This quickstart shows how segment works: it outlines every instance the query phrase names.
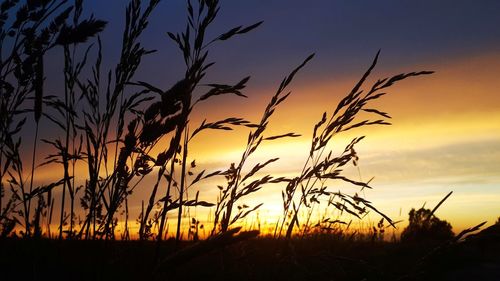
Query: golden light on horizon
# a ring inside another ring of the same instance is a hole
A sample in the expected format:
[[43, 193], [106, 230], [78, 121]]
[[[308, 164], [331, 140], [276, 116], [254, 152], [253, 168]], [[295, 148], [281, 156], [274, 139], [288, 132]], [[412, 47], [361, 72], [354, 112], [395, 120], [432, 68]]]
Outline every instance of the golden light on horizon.
[[[368, 136], [356, 147], [360, 157], [360, 171], [347, 168], [346, 172], [354, 178], [362, 181], [374, 177], [375, 189], [370, 191], [368, 198], [373, 198], [377, 206], [391, 216], [404, 219], [409, 208], [417, 207], [427, 201], [437, 200], [449, 190], [456, 190], [454, 194], [443, 208], [442, 214], [459, 230], [468, 227], [480, 218], [492, 221], [500, 212], [500, 198], [493, 189], [498, 188], [499, 176], [494, 167], [500, 166], [500, 148], [497, 144], [500, 138], [500, 96], [495, 94], [500, 86], [483, 81], [492, 81], [494, 71], [500, 63], [500, 55], [488, 55], [471, 58], [461, 58], [452, 63], [425, 67], [437, 71], [435, 74], [406, 81], [395, 87], [377, 105], [393, 116], [393, 125], [373, 127], [340, 135], [333, 142], [333, 151], [341, 149], [354, 137], [362, 135]], [[292, 95], [272, 117], [268, 134], [270, 135], [293, 131], [302, 135], [301, 137], [266, 143], [255, 153], [247, 164], [247, 169], [272, 157], [280, 157], [278, 161], [261, 172], [275, 176], [293, 176], [298, 173], [306, 158], [313, 126], [323, 111], [330, 112], [339, 99], [356, 82], [356, 77], [347, 77], [339, 81], [301, 81], [294, 87]], [[211, 131], [195, 138], [190, 145], [189, 161], [196, 160], [199, 166], [194, 173], [204, 170], [210, 171], [227, 169], [230, 163], [239, 161], [249, 130], [245, 128], [238, 128], [233, 131]], [[260, 219], [269, 224], [279, 219], [282, 207], [281, 196], [282, 185], [269, 185], [243, 203], [250, 205], [265, 204], [259, 209]], [[250, 120], [258, 120], [267, 99], [257, 101], [250, 93], [240, 117]], [[202, 190], [201, 195], [207, 201], [214, 201], [218, 192], [216, 185], [224, 185], [225, 179], [221, 178], [199, 183], [190, 193], [192, 197], [196, 190]], [[140, 210], [140, 198], [149, 193], [152, 182], [146, 179], [143, 187], [137, 189], [130, 201], [131, 218], [137, 217]], [[232, 116], [230, 107], [214, 111], [205, 111], [202, 105], [203, 119], [210, 121]], [[59, 178], [53, 167], [39, 168], [37, 175], [41, 182]], [[197, 207], [197, 218], [207, 221], [211, 210]], [[481, 210], [475, 213], [464, 213], [459, 206], [464, 205]], [[203, 120], [194, 113], [190, 127], [194, 129]], [[164, 143], [158, 144], [153, 154], [159, 153], [168, 142], [166, 138]], [[86, 166], [80, 164], [76, 173], [85, 173]], [[354, 191], [353, 187], [342, 185], [338, 189]], [[273, 89], [263, 89], [258, 92], [273, 93]], [[469, 186], [468, 181], [477, 181], [476, 187]], [[385, 76], [376, 72], [373, 77]], [[438, 159], [435, 155], [441, 155], [445, 159]], [[454, 98], [459, 92], [461, 99]]]
[[500, 109], [500, 2], [442, 1], [277, 1], [136, 0], [118, 1], [76, 0], [5, 0], [0, 4], [0, 259], [2, 280], [32, 279], [131, 280], [376, 280], [497, 280], [500, 276]]

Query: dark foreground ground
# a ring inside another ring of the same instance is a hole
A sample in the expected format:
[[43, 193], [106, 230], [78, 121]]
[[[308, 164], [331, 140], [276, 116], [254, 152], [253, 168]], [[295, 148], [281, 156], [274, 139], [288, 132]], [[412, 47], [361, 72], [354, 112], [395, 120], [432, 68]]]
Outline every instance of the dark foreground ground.
[[497, 231], [495, 235], [470, 239], [462, 243], [450, 244], [436, 248], [436, 244], [407, 244], [376, 241], [357, 241], [331, 236], [318, 236], [287, 242], [264, 238], [251, 239], [235, 242], [228, 246], [212, 245], [185, 243], [181, 254], [171, 256], [175, 249], [175, 243], [171, 241], [162, 242], [156, 259], [157, 245], [153, 242], [129, 241], [68, 241], [5, 239], [0, 241], [0, 280], [368, 280], [500, 280], [500, 238]]

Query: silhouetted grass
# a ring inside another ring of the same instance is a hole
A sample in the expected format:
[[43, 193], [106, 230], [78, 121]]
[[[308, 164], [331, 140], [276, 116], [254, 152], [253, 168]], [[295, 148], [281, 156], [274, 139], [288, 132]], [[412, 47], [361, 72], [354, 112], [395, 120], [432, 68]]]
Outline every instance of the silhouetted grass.
[[[199, 104], [233, 96], [245, 98], [244, 90], [250, 80], [249, 75], [233, 83], [204, 81], [214, 62], [210, 61], [209, 50], [226, 41], [252, 31], [263, 22], [231, 28], [212, 38], [207, 38], [220, 9], [220, 1], [187, 1], [186, 29], [178, 33], [167, 33], [179, 50], [185, 63], [185, 73], [179, 73], [178, 81], [165, 90], [134, 77], [144, 57], [155, 52], [142, 47], [141, 37], [160, 0], [130, 0], [127, 6], [118, 62], [111, 68], [103, 64], [103, 45], [99, 37], [107, 22], [90, 17], [83, 20], [84, 0], [7, 1], [0, 5], [0, 214], [0, 261], [2, 278], [45, 279], [54, 275], [75, 280], [197, 279], [202, 278], [252, 280], [396, 280], [400, 278], [418, 278], [437, 272], [426, 263], [444, 255], [446, 267], [457, 261], [447, 256], [458, 249], [488, 244], [496, 245], [497, 227], [465, 239], [465, 235], [478, 230], [482, 225], [466, 230], [439, 247], [384, 242], [385, 229], [396, 224], [370, 201], [360, 196], [364, 188], [372, 188], [369, 182], [345, 177], [342, 170], [349, 165], [357, 166], [358, 157], [355, 147], [365, 136], [353, 138], [337, 156], [330, 149], [338, 135], [354, 129], [374, 125], [389, 125], [389, 114], [371, 107], [371, 103], [385, 95], [389, 87], [405, 79], [432, 73], [428, 71], [404, 73], [377, 80], [369, 86], [364, 85], [377, 64], [379, 54], [350, 92], [314, 125], [309, 153], [299, 175], [289, 178], [260, 174], [269, 165], [280, 160], [272, 157], [247, 169], [247, 162], [264, 142], [300, 136], [297, 132], [284, 132], [278, 135], [267, 135], [271, 118], [290, 94], [289, 87], [296, 75], [315, 55], [310, 55], [284, 78], [271, 98], [258, 122], [232, 116], [219, 120], [207, 120], [195, 125], [191, 119]], [[188, 154], [191, 141], [200, 139], [205, 130], [232, 130], [235, 126], [250, 130], [239, 162], [229, 164], [226, 170], [208, 171], [197, 165], [195, 155]], [[287, 184], [282, 192], [283, 215], [276, 223], [272, 237], [258, 237], [259, 230], [242, 231], [237, 225], [263, 205], [248, 206], [241, 201], [269, 184]], [[116, 228], [121, 214], [126, 218], [121, 240], [129, 240], [131, 236], [129, 224], [129, 199], [137, 188], [143, 188], [146, 177], [152, 177], [154, 184], [148, 197], [142, 199], [142, 210], [137, 220], [139, 241], [116, 241]], [[64, 92], [47, 95], [45, 82], [45, 55], [48, 50], [59, 50], [63, 60], [61, 85]], [[227, 184], [215, 186], [220, 192], [211, 202], [200, 200], [200, 194], [189, 197], [187, 190], [211, 177], [224, 177]], [[200, 219], [195, 217], [185, 222], [186, 210], [197, 207], [212, 208], [213, 218], [207, 239], [199, 241]], [[381, 218], [376, 225], [369, 225], [363, 233], [342, 220], [345, 214], [361, 219], [369, 212], [376, 212]], [[52, 183], [36, 186], [39, 165], [53, 167], [59, 178]], [[331, 189], [332, 183], [345, 182], [358, 188], [350, 193]], [[53, 147], [41, 164], [38, 148], [40, 141]], [[48, 124], [57, 128], [56, 132], [45, 138], [39, 136], [39, 128]], [[448, 195], [419, 221], [426, 225]], [[33, 140], [22, 140], [21, 133], [30, 128], [28, 121], [34, 126]], [[312, 221], [314, 206], [322, 208], [324, 216], [316, 222]], [[30, 160], [23, 156], [25, 143], [33, 144]], [[168, 240], [167, 227], [175, 224], [175, 240]], [[76, 165], [85, 165], [85, 173], [76, 173]], [[171, 212], [176, 212], [175, 222], [167, 221]], [[50, 226], [55, 219], [59, 222], [56, 232]], [[299, 224], [299, 213], [305, 213], [304, 221]], [[423, 261], [415, 268], [415, 262], [424, 255]]]
[[294, 77], [296, 73], [310, 61], [314, 55], [310, 55], [296, 68], [286, 77], [280, 85], [275, 95], [273, 95], [264, 112], [260, 123], [255, 125], [256, 129], [249, 133], [246, 147], [241, 157], [240, 161], [236, 166], [233, 162], [229, 168], [224, 174], [228, 183], [226, 187], [219, 187], [220, 191], [215, 212], [213, 224], [212, 235], [219, 232], [227, 232], [230, 226], [238, 221], [243, 219], [249, 214], [259, 208], [263, 204], [260, 204], [252, 208], [246, 205], [238, 206], [238, 213], [233, 216], [234, 205], [244, 197], [260, 190], [265, 184], [285, 182], [288, 180], [282, 177], [276, 178], [269, 175], [254, 180], [248, 183], [245, 182], [267, 165], [278, 160], [279, 158], [270, 159], [263, 163], [258, 163], [245, 175], [242, 171], [246, 161], [258, 148], [262, 142], [291, 137], [301, 136], [295, 133], [287, 133], [280, 135], [265, 137], [264, 134], [269, 123], [269, 119], [277, 108], [290, 94], [290, 92], [285, 94], [285, 90]]
[[[413, 244], [393, 242], [375, 241], [366, 236], [334, 235], [316, 234], [303, 239], [293, 238], [289, 241], [265, 237], [231, 243], [225, 239], [235, 232], [225, 233], [209, 242], [182, 242], [178, 246], [175, 239], [164, 241], [159, 245], [161, 254], [159, 264], [154, 262], [154, 254], [158, 244], [151, 241], [90, 241], [68, 240], [60, 241], [48, 240], [0, 239], [2, 272], [2, 277], [9, 281], [23, 276], [23, 280], [60, 280], [52, 274], [57, 271], [70, 280], [100, 280], [105, 279], [118, 280], [170, 280], [174, 279], [191, 280], [207, 279], [212, 280], [375, 280], [471, 280], [477, 277], [481, 280], [497, 280], [499, 257], [497, 253], [499, 247], [498, 230], [481, 232], [476, 238], [471, 237], [468, 242], [452, 244], [435, 252], [435, 244]], [[283, 243], [293, 242], [293, 246], [286, 255], [282, 251]]]
[[[12, 40], [12, 50], [2, 62], [2, 126], [1, 163], [2, 195], [6, 195], [4, 183], [8, 183], [10, 199], [4, 207], [3, 197], [0, 203], [2, 232], [5, 237], [18, 225], [23, 225], [23, 236], [52, 237], [51, 225], [55, 205], [59, 199], [58, 238], [95, 239], [114, 239], [119, 213], [123, 211], [126, 220], [123, 238], [130, 238], [128, 223], [128, 198], [152, 172], [156, 173], [156, 181], [138, 219], [140, 239], [148, 239], [155, 235], [153, 229], [157, 230], [157, 241], [163, 239], [168, 211], [177, 211], [176, 240], [180, 241], [184, 215], [187, 208], [215, 206], [212, 235], [229, 230], [231, 225], [243, 219], [263, 204], [250, 207], [240, 203], [244, 197], [259, 191], [266, 184], [284, 182], [288, 184], [283, 194], [284, 214], [276, 233], [277, 238], [286, 224], [286, 237], [290, 238], [297, 221], [299, 210], [304, 206], [309, 208], [309, 217], [302, 227], [304, 234], [308, 232], [312, 207], [323, 196], [330, 196], [329, 205], [358, 217], [366, 212], [365, 207], [378, 212], [391, 224], [390, 219], [377, 210], [370, 202], [355, 195], [333, 193], [325, 188], [326, 181], [339, 179], [367, 189], [368, 184], [341, 176], [341, 168], [358, 157], [353, 146], [363, 138], [355, 138], [340, 156], [322, 156], [333, 136], [356, 127], [388, 123], [381, 119], [356, 121], [359, 112], [364, 111], [387, 118], [387, 114], [365, 106], [383, 95], [380, 91], [405, 78], [430, 73], [426, 72], [402, 74], [377, 81], [363, 96], [360, 89], [376, 63], [377, 58], [354, 88], [339, 104], [327, 122], [326, 115], [315, 125], [310, 154], [299, 177], [293, 178], [254, 175], [279, 158], [272, 158], [256, 165], [243, 175], [244, 164], [263, 142], [299, 136], [295, 131], [273, 136], [265, 135], [271, 117], [278, 107], [290, 94], [288, 88], [297, 73], [313, 56], [307, 58], [283, 80], [264, 111], [261, 122], [251, 122], [239, 117], [230, 117], [221, 120], [190, 124], [190, 117], [198, 104], [222, 96], [246, 97], [243, 92], [250, 77], [246, 77], [233, 84], [208, 83], [203, 80], [213, 64], [209, 59], [208, 52], [215, 44], [247, 33], [260, 26], [262, 22], [232, 28], [211, 39], [207, 38], [207, 32], [218, 15], [220, 5], [218, 1], [196, 1], [196, 6], [187, 1], [187, 20], [185, 32], [167, 34], [179, 48], [186, 66], [184, 75], [169, 89], [164, 90], [143, 81], [134, 81], [143, 57], [154, 52], [143, 48], [140, 39], [159, 1], [152, 0], [147, 3], [131, 0], [127, 6], [119, 60], [113, 70], [104, 69], [102, 62], [102, 43], [98, 35], [106, 27], [106, 22], [92, 18], [82, 19], [84, 1], [69, 2], [53, 0], [49, 1], [19, 3], [7, 0], [1, 7], [4, 17], [16, 17], [10, 27], [5, 27], [6, 21], [2, 21], [3, 40]], [[203, 170], [195, 175], [192, 171], [197, 166], [188, 153], [189, 143], [205, 130], [231, 130], [236, 125], [252, 129], [239, 164], [231, 164], [227, 170], [208, 172]], [[38, 131], [41, 122], [54, 124], [60, 131], [53, 136], [40, 140], [54, 148], [40, 165], [61, 166], [60, 179], [45, 186], [33, 187], [36, 178]], [[50, 49], [61, 49], [63, 60], [63, 94], [44, 95], [44, 54]], [[214, 203], [186, 197], [187, 189], [201, 181], [214, 176], [225, 176], [227, 183]], [[33, 112], [35, 128], [29, 185], [26, 187], [21, 150], [23, 142], [18, 135], [24, 127], [27, 112]], [[83, 162], [87, 166], [86, 174], [75, 174], [76, 165]], [[79, 202], [85, 216], [78, 221], [74, 210]], [[53, 188], [60, 188], [60, 198], [55, 199]], [[160, 154], [151, 155], [154, 148], [160, 148]], [[31, 102], [31, 109], [20, 110]], [[322, 223], [334, 223], [326, 217]], [[36, 197], [38, 204], [34, 207], [32, 202]]]
[[[372, 188], [369, 184], [371, 180], [364, 182], [347, 178], [343, 174], [343, 170], [351, 161], [356, 167], [358, 157], [354, 146], [365, 137], [356, 137], [348, 144], [340, 155], [334, 156], [332, 150], [328, 146], [334, 137], [344, 132], [357, 128], [374, 125], [391, 125], [383, 119], [391, 118], [388, 114], [379, 110], [368, 107], [370, 103], [387, 94], [385, 90], [394, 84], [409, 77], [431, 74], [431, 71], [424, 71], [399, 74], [394, 76], [377, 80], [367, 91], [362, 90], [363, 85], [377, 64], [379, 54], [378, 52], [372, 64], [353, 88], [338, 104], [329, 119], [327, 112], [323, 113], [322, 118], [314, 127], [310, 151], [300, 175], [289, 180], [285, 190], [282, 194], [284, 212], [282, 221], [276, 225], [275, 236], [280, 237], [286, 224], [285, 237], [289, 239], [298, 223], [298, 215], [303, 205], [309, 209], [309, 214], [303, 228], [303, 233], [307, 232], [310, 217], [312, 213], [313, 206], [320, 203], [320, 198], [327, 197], [327, 207], [331, 206], [342, 213], [347, 213], [360, 219], [369, 209], [382, 216], [389, 224], [393, 225], [392, 220], [374, 207], [371, 202], [361, 197], [357, 192], [352, 195], [338, 191], [336, 192], [327, 187], [327, 183], [333, 180], [342, 181], [361, 187], [360, 192], [365, 188]], [[372, 114], [376, 119], [359, 119], [362, 111]], [[325, 218], [326, 222], [331, 219]], [[334, 222], [343, 223], [337, 220]]]

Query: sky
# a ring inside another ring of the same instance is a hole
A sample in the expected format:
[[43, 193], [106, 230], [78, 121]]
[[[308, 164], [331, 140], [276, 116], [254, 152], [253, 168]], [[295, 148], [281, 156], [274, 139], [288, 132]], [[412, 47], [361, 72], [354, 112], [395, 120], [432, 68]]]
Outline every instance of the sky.
[[[409, 209], [436, 205], [450, 190], [455, 192], [438, 211], [437, 216], [448, 221], [458, 230], [486, 221], [494, 222], [500, 214], [500, 27], [500, 2], [492, 0], [476, 1], [449, 0], [439, 1], [344, 1], [320, 0], [312, 1], [284, 0], [222, 1], [219, 16], [209, 32], [214, 37], [234, 26], [251, 24], [263, 20], [263, 24], [253, 32], [213, 46], [209, 59], [217, 63], [205, 78], [206, 82], [233, 83], [248, 75], [252, 77], [244, 93], [248, 98], [217, 98], [197, 108], [191, 120], [193, 127], [204, 119], [211, 120], [235, 116], [257, 121], [283, 77], [311, 53], [316, 53], [315, 57], [298, 75], [291, 85], [292, 95], [276, 112], [269, 125], [269, 134], [293, 131], [303, 136], [266, 145], [252, 158], [253, 163], [280, 156], [279, 161], [267, 168], [265, 172], [276, 176], [297, 174], [306, 158], [313, 126], [325, 111], [331, 112], [343, 96], [348, 93], [370, 64], [377, 51], [381, 50], [379, 62], [368, 84], [379, 78], [410, 71], [433, 70], [435, 74], [408, 79], [391, 88], [388, 95], [376, 103], [377, 108], [391, 115], [393, 125], [359, 130], [334, 139], [334, 149], [345, 146], [352, 137], [365, 135], [366, 139], [356, 148], [360, 157], [359, 170], [352, 168], [346, 170], [347, 175], [366, 181], [372, 177], [374, 189], [365, 194], [379, 209], [396, 220], [406, 219]], [[145, 47], [158, 51], [145, 59], [135, 79], [167, 89], [182, 77], [185, 68], [180, 53], [165, 33], [185, 30], [186, 1], [172, 0], [161, 2], [151, 18], [150, 25], [142, 38]], [[208, 133], [193, 142], [190, 150], [201, 169], [213, 170], [228, 167], [230, 163], [238, 161], [245, 145], [248, 129]], [[117, 60], [126, 1], [93, 1], [85, 1], [87, 13], [109, 22], [103, 36], [105, 66], [111, 67]], [[267, 186], [249, 200], [249, 204], [263, 203], [259, 215], [271, 217], [281, 211], [281, 186]], [[200, 185], [201, 193], [212, 199], [217, 194], [216, 183], [210, 181]], [[139, 210], [141, 199], [147, 198], [148, 187], [136, 192], [132, 209]], [[60, 54], [53, 52], [53, 62], [45, 67], [56, 72]], [[353, 186], [341, 185], [334, 188], [353, 192]], [[49, 179], [51, 174], [41, 170]]]

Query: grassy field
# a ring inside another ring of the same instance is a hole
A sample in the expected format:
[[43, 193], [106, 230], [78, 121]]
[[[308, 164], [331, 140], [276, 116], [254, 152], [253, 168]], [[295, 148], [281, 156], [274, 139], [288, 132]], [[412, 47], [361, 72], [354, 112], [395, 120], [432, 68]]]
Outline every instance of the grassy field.
[[[272, 155], [256, 164], [255, 153], [267, 142], [283, 143], [301, 135], [294, 131], [270, 133], [273, 116], [291, 94], [293, 81], [315, 57], [314, 52], [300, 60], [291, 57], [295, 67], [278, 82], [259, 118], [252, 121], [231, 115], [240, 113], [238, 108], [222, 119], [196, 122], [195, 115], [204, 113], [198, 104], [210, 102], [213, 110], [231, 106], [225, 97], [244, 98], [250, 75], [231, 82], [215, 82], [208, 79], [215, 63], [209, 55], [216, 45], [254, 31], [263, 21], [212, 31], [212, 24], [219, 15], [219, 0], [186, 1], [186, 29], [165, 34], [180, 52], [185, 68], [180, 70], [173, 85], [153, 85], [136, 77], [142, 60], [156, 51], [142, 46], [141, 37], [160, 0], [129, 0], [125, 10], [122, 43], [111, 45], [117, 60], [109, 63], [101, 36], [109, 23], [86, 14], [83, 0], [68, 1], [64, 0], [23, 1], [5, 0], [0, 6], [0, 214], [0, 280], [385, 280], [500, 280], [499, 223], [473, 236], [463, 236], [479, 230], [479, 226], [454, 236], [450, 223], [439, 220], [434, 214], [451, 192], [432, 210], [422, 208], [410, 214], [409, 226], [398, 241], [388, 242], [381, 238], [384, 229], [398, 224], [364, 196], [364, 191], [373, 188], [372, 179], [362, 180], [356, 146], [365, 138], [363, 128], [391, 124], [391, 116], [380, 109], [378, 103], [396, 85], [406, 80], [431, 75], [433, 71], [416, 71], [394, 74], [380, 78], [374, 77], [380, 51], [352, 87], [311, 125], [310, 145], [296, 173], [285, 176], [268, 171], [268, 166], [280, 160]], [[247, 141], [238, 152], [239, 160], [212, 171], [197, 162], [197, 155], [190, 150], [191, 141], [209, 130], [230, 130], [243, 129]], [[265, 202], [246, 204], [251, 195], [260, 195], [263, 187], [276, 184], [283, 208], [269, 236], [259, 236], [258, 230], [242, 231], [236, 227], [256, 213]], [[345, 235], [353, 220], [365, 220], [368, 213], [376, 215], [379, 222], [372, 235]], [[210, 210], [210, 223], [203, 226], [207, 239], [199, 240], [200, 222], [188, 212], [197, 208]], [[52, 70], [56, 53], [59, 60], [59, 77]], [[345, 175], [349, 167], [358, 170], [359, 177]], [[341, 137], [356, 130], [356, 135], [343, 143]], [[40, 172], [42, 167], [51, 169], [50, 179]], [[209, 180], [219, 179], [217, 183], [198, 187]], [[318, 211], [325, 217], [314, 218]], [[175, 236], [167, 233], [175, 227]], [[148, 193], [136, 192], [147, 187]], [[137, 230], [129, 224], [137, 222]]]
[[316, 235], [302, 239], [282, 240], [261, 237], [237, 242], [230, 245], [213, 248], [209, 248], [179, 257], [179, 253], [188, 252], [208, 242], [184, 242], [178, 250], [174, 239], [161, 242], [159, 249], [157, 243], [148, 241], [70, 241], [7, 239], [0, 240], [1, 250], [0, 259], [2, 280], [387, 280], [500, 280], [500, 241], [497, 227], [495, 235], [471, 238], [457, 244], [435, 243], [416, 243], [387, 242], [365, 238], [352, 239], [344, 236]]

